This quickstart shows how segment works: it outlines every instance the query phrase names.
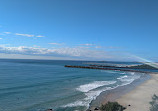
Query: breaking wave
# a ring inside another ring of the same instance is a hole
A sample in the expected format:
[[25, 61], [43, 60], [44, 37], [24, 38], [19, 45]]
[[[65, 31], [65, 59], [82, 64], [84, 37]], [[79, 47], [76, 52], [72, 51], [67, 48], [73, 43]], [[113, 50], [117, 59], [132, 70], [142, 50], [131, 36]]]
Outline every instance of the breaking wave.
[[125, 75], [118, 78], [117, 79], [122, 82], [122, 85], [120, 86], [126, 85], [131, 83], [135, 80], [140, 78], [140, 75], [134, 75], [134, 73], [129, 74], [131, 75]]
[[75, 88], [79, 91], [83, 92], [87, 92], [91, 90], [95, 89], [99, 87], [107, 85], [114, 84], [117, 82], [115, 81], [94, 81], [94, 82], [83, 85], [81, 85], [77, 88]]
[[126, 85], [131, 83], [135, 80], [141, 77], [139, 76], [141, 75], [136, 74], [132, 72], [130, 73], [125, 73], [127, 74], [123, 73], [124, 74], [126, 74], [117, 78], [117, 81], [95, 81], [87, 84], [81, 85], [75, 89], [78, 91], [83, 92], [86, 97], [82, 99], [76, 101], [72, 103], [67, 104], [61, 107], [71, 107], [82, 106], [86, 106], [88, 109], [90, 102], [91, 104], [91, 101], [96, 99], [98, 95], [99, 96], [103, 91], [105, 91], [117, 88], [117, 87]]

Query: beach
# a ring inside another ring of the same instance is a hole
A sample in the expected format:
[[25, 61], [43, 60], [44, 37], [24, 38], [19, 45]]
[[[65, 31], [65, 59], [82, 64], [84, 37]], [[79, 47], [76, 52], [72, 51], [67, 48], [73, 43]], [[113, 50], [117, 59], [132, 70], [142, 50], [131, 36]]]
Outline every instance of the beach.
[[116, 99], [117, 102], [122, 105], [126, 107], [128, 108], [124, 111], [149, 111], [150, 107], [149, 101], [150, 102], [152, 100], [152, 96], [155, 94], [158, 95], [158, 74], [150, 74], [151, 76], [151, 78], [135, 88], [135, 89], [126, 94], [121, 96], [120, 98]]

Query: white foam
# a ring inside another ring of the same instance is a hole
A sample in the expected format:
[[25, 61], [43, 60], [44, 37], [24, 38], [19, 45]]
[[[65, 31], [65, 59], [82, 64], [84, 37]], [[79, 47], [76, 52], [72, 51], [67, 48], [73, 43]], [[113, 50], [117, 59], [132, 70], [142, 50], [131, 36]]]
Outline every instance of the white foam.
[[129, 72], [129, 74], [134, 75], [136, 73], [134, 72]]
[[131, 83], [135, 80], [140, 78], [140, 75], [135, 75], [132, 73], [131, 75], [127, 76], [123, 76], [119, 78], [116, 78], [122, 82], [122, 85], [120, 86], [126, 85]]
[[77, 88], [75, 88], [79, 91], [83, 92], [87, 92], [91, 90], [95, 89], [99, 87], [107, 85], [114, 84], [117, 82], [115, 81], [95, 81], [93, 82], [88, 84], [82, 85], [81, 85]]
[[77, 88], [78, 91], [85, 92], [83, 93], [87, 96], [86, 97], [80, 100], [78, 100], [72, 103], [70, 103], [66, 105], [62, 106], [63, 107], [73, 107], [80, 106], [84, 106], [88, 108], [90, 103], [91, 103], [91, 101], [96, 99], [98, 95], [99, 96], [101, 93], [101, 92], [117, 88], [117, 87], [126, 85], [131, 83], [135, 80], [141, 77], [139, 76], [141, 75], [134, 75], [134, 73], [130, 73], [130, 75], [125, 75], [118, 78], [117, 79], [123, 83], [121, 85], [117, 85], [114, 87], [105, 87], [101, 88], [98, 90], [92, 90], [102, 86], [107, 85], [114, 84], [117, 82], [115, 81], [96, 81], [88, 84], [82, 85]]
[[129, 77], [127, 75], [123, 75], [125, 76], [122, 76], [116, 79], [120, 79], [118, 80]]
[[82, 106], [86, 106], [87, 102], [86, 104], [86, 101], [85, 101], [79, 100], [81, 101], [76, 101], [72, 103], [70, 103], [66, 105], [62, 106], [63, 107], [71, 107]]
[[119, 73], [122, 74], [126, 74], [124, 71], [123, 73]]
[[95, 81], [93, 82], [88, 84], [82, 85], [77, 88], [75, 88], [79, 91], [84, 92], [84, 93], [86, 96], [86, 98], [76, 101], [72, 103], [70, 103], [66, 105], [62, 106], [63, 107], [71, 107], [82, 106], [86, 106], [87, 108], [89, 107], [89, 103], [93, 100], [95, 100], [97, 96], [99, 96], [101, 92], [108, 90], [112, 89], [110, 88], [112, 87], [108, 87], [98, 90], [92, 90], [102, 86], [107, 85], [113, 84], [117, 82], [115, 81]]
[[76, 101], [72, 103], [70, 103], [66, 105], [62, 106], [63, 107], [71, 107], [82, 106], [86, 106], [88, 108], [89, 107], [89, 103], [93, 100], [95, 100], [97, 96], [99, 96], [101, 92], [108, 90], [112, 89], [110, 88], [112, 87], [107, 87], [101, 90], [95, 91], [90, 91], [85, 93], [86, 96], [87, 97], [81, 100]]
[[108, 70], [101, 70], [101, 72], [112, 73], [118, 73], [118, 71]]

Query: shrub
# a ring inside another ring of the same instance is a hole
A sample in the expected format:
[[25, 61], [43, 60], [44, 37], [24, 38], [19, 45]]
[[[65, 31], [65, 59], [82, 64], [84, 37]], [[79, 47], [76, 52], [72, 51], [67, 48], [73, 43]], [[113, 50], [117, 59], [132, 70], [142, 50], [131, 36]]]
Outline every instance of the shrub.
[[152, 97], [152, 101], [149, 103], [151, 104], [150, 111], [158, 111], [158, 96], [156, 96], [155, 93]]
[[100, 109], [102, 111], [123, 111], [125, 108], [126, 110], [126, 108], [116, 102], [110, 102], [106, 103], [106, 104], [101, 106]]

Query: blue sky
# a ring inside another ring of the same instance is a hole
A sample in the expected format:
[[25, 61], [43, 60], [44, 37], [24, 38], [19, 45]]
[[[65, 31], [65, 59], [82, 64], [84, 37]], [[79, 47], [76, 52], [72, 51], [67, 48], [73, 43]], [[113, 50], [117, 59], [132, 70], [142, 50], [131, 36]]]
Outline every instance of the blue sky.
[[64, 59], [99, 60], [136, 60], [134, 56], [138, 56], [144, 58], [156, 61], [158, 61], [158, 54], [157, 50], [158, 46], [157, 42], [158, 40], [158, 0], [0, 0], [0, 58], [25, 58], [48, 59]]

